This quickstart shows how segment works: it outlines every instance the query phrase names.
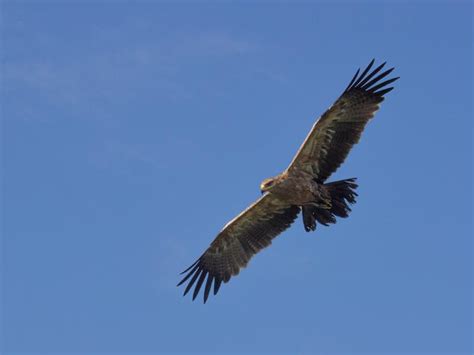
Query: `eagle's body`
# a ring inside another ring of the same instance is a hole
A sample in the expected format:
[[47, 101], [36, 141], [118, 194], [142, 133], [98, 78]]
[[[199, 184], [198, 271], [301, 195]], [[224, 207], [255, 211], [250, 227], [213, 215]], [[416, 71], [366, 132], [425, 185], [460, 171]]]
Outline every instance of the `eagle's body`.
[[372, 61], [360, 76], [357, 72], [342, 95], [316, 122], [288, 168], [278, 176], [264, 180], [260, 186], [262, 195], [259, 199], [231, 221], [227, 223], [202, 256], [183, 273], [188, 273], [179, 284], [189, 281], [184, 293], [188, 293], [194, 284], [193, 300], [197, 295], [205, 280], [204, 303], [213, 285], [215, 295], [223, 282], [227, 282], [244, 268], [252, 256], [270, 244], [272, 239], [289, 227], [301, 211], [305, 231], [314, 231], [318, 223], [325, 225], [336, 223], [336, 217], [347, 217], [350, 210], [349, 205], [355, 202], [356, 190], [355, 178], [326, 183], [327, 179], [344, 161], [353, 145], [357, 143], [366, 124], [378, 109], [384, 95], [394, 88], [386, 86], [399, 78], [394, 78], [380, 82], [393, 68], [379, 74], [385, 63], [379, 66], [369, 73], [374, 61]]
[[269, 190], [272, 195], [289, 204], [301, 206], [308, 204], [317, 203], [325, 204], [324, 201], [327, 201], [328, 197], [323, 186], [315, 181], [310, 174], [302, 170], [291, 172], [285, 171], [279, 175], [273, 178], [264, 180], [264, 182], [268, 182], [272, 181], [273, 183], [270, 188], [265, 188], [265, 185], [261, 186], [262, 194]]

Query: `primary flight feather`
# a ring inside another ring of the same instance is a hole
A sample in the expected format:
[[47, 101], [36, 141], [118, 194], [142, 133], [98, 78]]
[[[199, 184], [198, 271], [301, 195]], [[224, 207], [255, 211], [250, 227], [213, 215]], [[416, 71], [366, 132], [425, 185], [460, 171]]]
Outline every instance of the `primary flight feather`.
[[349, 204], [355, 203], [356, 187], [355, 178], [326, 183], [327, 179], [344, 161], [353, 145], [357, 143], [366, 124], [373, 117], [384, 97], [394, 87], [387, 87], [399, 77], [384, 80], [395, 68], [382, 71], [385, 62], [372, 70], [374, 60], [372, 60], [362, 73], [358, 70], [345, 90], [332, 106], [318, 119], [287, 169], [278, 176], [264, 180], [260, 186], [262, 196], [245, 210], [225, 225], [206, 251], [188, 268], [181, 273], [185, 275], [178, 285], [188, 282], [184, 291], [185, 296], [194, 286], [193, 295], [194, 300], [204, 284], [204, 303], [212, 290], [215, 295], [223, 282], [227, 282], [248, 264], [249, 260], [262, 249], [270, 245], [272, 240], [290, 226], [301, 211], [305, 231], [315, 231], [317, 223], [325, 225], [336, 223], [336, 217], [347, 217], [350, 210]]

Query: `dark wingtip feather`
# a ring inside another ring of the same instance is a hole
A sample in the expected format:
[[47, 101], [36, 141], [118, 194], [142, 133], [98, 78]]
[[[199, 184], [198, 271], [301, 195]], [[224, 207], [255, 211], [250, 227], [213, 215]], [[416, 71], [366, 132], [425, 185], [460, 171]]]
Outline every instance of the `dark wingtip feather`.
[[207, 274], [207, 272], [203, 270], [200, 275], [199, 279], [194, 289], [193, 296], [192, 295], [192, 300], [194, 301], [198, 294], [205, 278]]
[[366, 85], [368, 81], [372, 79], [386, 64], [386, 62], [383, 62], [383, 63], [373, 70], [370, 74], [366, 76], [366, 78], [359, 83], [359, 87], [364, 87], [364, 85]]
[[359, 84], [365, 77], [373, 65], [375, 60], [376, 59], [372, 59], [372, 60], [368, 65], [361, 75], [360, 76], [356, 82], [354, 82], [352, 86], [355, 87], [357, 87]]
[[382, 96], [383, 96], [394, 89], [394, 87], [390, 87], [383, 90], [380, 90], [374, 93], [377, 95]]
[[187, 272], [197, 264], [200, 260], [200, 258], [197, 260], [190, 266], [185, 270], [179, 274], [181, 275]]
[[206, 276], [208, 276], [205, 284], [204, 291], [204, 303], [206, 303], [208, 299], [212, 286], [213, 281], [214, 283], [214, 295], [216, 295], [219, 289], [223, 279], [217, 275], [212, 273], [204, 267], [201, 257], [183, 272], [188, 272], [183, 278], [176, 286], [180, 286], [187, 281], [188, 282], [182, 296], [185, 296], [194, 288], [192, 296], [192, 300], [194, 301], [198, 295], [206, 279]]
[[399, 77], [395, 77], [395, 78], [390, 79], [382, 82], [378, 84], [377, 85], [372, 87], [368, 90], [367, 91], [371, 93], [377, 94], [377, 90], [381, 89], [386, 86], [399, 79]]
[[204, 304], [205, 304], [208, 298], [210, 290], [212, 285], [212, 280], [213, 282], [214, 277], [209, 273], [205, 288], [204, 295]]
[[379, 75], [370, 81], [364, 84], [363, 87], [361, 84], [360, 87], [361, 89], [368, 90], [370, 89], [372, 85], [378, 82], [385, 77], [391, 73], [394, 69], [395, 68], [390, 68]]
[[386, 62], [384, 62], [380, 65], [371, 71], [370, 71], [375, 61], [373, 58], [368, 65], [359, 76], [359, 69], [347, 87], [344, 92], [347, 92], [353, 89], [361, 89], [372, 94], [378, 95], [382, 101], [384, 95], [394, 88], [383, 89], [384, 87], [398, 79], [399, 77], [380, 82], [380, 80], [384, 78], [390, 74], [395, 68], [391, 68], [385, 71], [380, 74], [378, 74], [384, 66], [385, 66]]
[[[177, 284], [177, 286], [178, 286], [182, 285], [192, 274], [193, 276], [193, 274], [199, 266], [200, 265], [196, 265], [197, 263], [197, 262], [192, 265], [193, 266], [195, 267]], [[189, 269], [190, 268], [186, 269], [189, 270]]]
[[360, 68], [358, 68], [355, 74], [350, 82], [344, 91], [345, 92], [349, 90], [356, 79], [360, 71]]
[[202, 269], [202, 267], [198, 267], [198, 268], [195, 272], [194, 270], [194, 275], [192, 279], [189, 282], [183, 294], [184, 297], [190, 290], [198, 277], [201, 273]]
[[222, 282], [222, 278], [219, 277], [218, 279], [217, 277], [214, 283], [214, 288], [213, 292], [215, 296], [217, 294]]

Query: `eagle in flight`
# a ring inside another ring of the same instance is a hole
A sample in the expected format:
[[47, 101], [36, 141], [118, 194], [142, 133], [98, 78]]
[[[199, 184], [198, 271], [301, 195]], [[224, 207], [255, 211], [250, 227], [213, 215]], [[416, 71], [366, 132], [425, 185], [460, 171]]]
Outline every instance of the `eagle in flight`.
[[373, 117], [384, 97], [394, 87], [386, 87], [399, 77], [384, 80], [395, 68], [382, 71], [385, 62], [372, 70], [374, 59], [359, 76], [358, 70], [343, 93], [335, 102], [315, 123], [287, 169], [277, 176], [266, 179], [260, 185], [262, 196], [236, 217], [226, 224], [205, 252], [188, 268], [181, 273], [185, 275], [178, 285], [188, 282], [184, 291], [185, 296], [195, 286], [193, 292], [193, 301], [204, 284], [204, 304], [212, 288], [215, 295], [218, 291], [222, 282], [227, 283], [231, 277], [239, 274], [240, 269], [246, 267], [250, 259], [261, 250], [270, 245], [273, 239], [289, 227], [301, 211], [304, 228], [307, 232], [316, 230], [317, 223], [327, 226], [336, 222], [336, 217], [347, 217], [351, 210], [348, 204], [355, 203], [357, 185], [354, 178], [326, 183], [326, 181], [344, 161], [353, 145], [357, 143], [368, 121]]

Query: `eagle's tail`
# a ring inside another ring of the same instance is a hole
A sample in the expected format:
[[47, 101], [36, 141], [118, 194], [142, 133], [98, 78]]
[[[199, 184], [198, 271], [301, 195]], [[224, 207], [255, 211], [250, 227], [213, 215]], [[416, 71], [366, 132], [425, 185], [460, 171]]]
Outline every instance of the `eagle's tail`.
[[336, 216], [339, 217], [346, 218], [351, 210], [348, 204], [354, 204], [357, 194], [355, 190], [358, 186], [355, 182], [357, 178], [350, 178], [352, 179], [347, 179], [324, 184], [324, 187], [330, 196], [331, 201], [330, 208], [323, 208], [312, 205], [303, 206], [303, 219], [305, 230], [310, 231], [316, 229], [316, 221], [326, 226], [330, 224], [336, 223]]

